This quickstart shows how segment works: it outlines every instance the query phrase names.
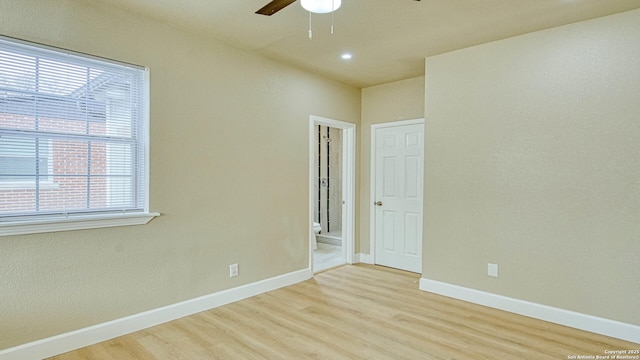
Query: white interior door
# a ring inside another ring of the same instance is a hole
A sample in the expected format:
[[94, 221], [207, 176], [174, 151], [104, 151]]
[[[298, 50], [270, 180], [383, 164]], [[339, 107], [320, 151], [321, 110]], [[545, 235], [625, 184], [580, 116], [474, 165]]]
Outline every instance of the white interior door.
[[374, 212], [374, 219], [375, 263], [382, 265], [419, 273], [422, 273], [422, 245], [423, 169], [424, 123], [376, 128], [374, 136], [375, 145], [374, 178], [375, 183]]

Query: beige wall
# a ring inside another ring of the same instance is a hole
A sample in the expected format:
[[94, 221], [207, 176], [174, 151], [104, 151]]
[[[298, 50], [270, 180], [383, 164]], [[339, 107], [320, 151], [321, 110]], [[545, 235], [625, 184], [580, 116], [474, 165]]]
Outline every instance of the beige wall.
[[375, 86], [362, 89], [362, 115], [359, 133], [359, 156], [360, 162], [358, 168], [360, 173], [359, 192], [360, 196], [359, 227], [360, 231], [356, 251], [365, 254], [370, 254], [370, 209], [373, 202], [370, 198], [371, 125], [381, 123], [420, 118], [424, 118], [424, 76]]
[[[638, 298], [640, 290], [640, 99], [640, 10], [629, 12], [516, 37], [428, 58], [426, 64], [426, 127], [423, 277], [471, 288], [633, 324], [640, 325]], [[486, 269], [489, 262], [500, 264], [500, 278], [488, 278]]]
[[[310, 114], [356, 123], [360, 120], [360, 90], [264, 59], [198, 35], [187, 33], [173, 27], [90, 1], [54, 0], [2, 0], [0, 4], [0, 34], [147, 66], [151, 75], [151, 98], [150, 209], [163, 214], [149, 225], [0, 238], [0, 350], [16, 345], [308, 267], [308, 126]], [[236, 262], [240, 264], [240, 277], [228, 278], [228, 265]]]

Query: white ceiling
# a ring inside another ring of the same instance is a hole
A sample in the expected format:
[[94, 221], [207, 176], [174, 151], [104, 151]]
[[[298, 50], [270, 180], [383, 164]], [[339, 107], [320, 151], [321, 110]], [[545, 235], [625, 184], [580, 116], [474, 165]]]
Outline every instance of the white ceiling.
[[[128, 9], [191, 31], [203, 33], [237, 47], [359, 87], [365, 87], [423, 75], [425, 57], [534, 31], [639, 8], [640, 0], [375, 0], [344, 0], [341, 8], [334, 13], [335, 34], [330, 36], [331, 14], [314, 14], [312, 18], [313, 40], [308, 38], [309, 14], [296, 2], [270, 17], [253, 14], [270, 0], [99, 0], [107, 4]], [[353, 59], [344, 62], [339, 55], [346, 51], [353, 53]]]

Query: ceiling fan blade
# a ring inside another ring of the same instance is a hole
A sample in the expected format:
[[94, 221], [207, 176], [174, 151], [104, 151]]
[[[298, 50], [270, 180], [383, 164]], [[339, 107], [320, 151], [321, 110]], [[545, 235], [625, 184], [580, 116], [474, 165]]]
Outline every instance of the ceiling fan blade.
[[270, 16], [281, 10], [287, 6], [295, 2], [297, 0], [273, 0], [257, 11], [256, 10], [256, 14], [267, 15], [265, 16]]

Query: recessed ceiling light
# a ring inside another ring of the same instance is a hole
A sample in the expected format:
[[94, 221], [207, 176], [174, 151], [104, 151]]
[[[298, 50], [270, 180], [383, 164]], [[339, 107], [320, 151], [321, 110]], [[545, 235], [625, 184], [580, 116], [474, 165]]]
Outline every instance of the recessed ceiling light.
[[347, 60], [351, 59], [352, 58], [352, 54], [348, 53], [343, 53], [341, 56], [342, 59]]

